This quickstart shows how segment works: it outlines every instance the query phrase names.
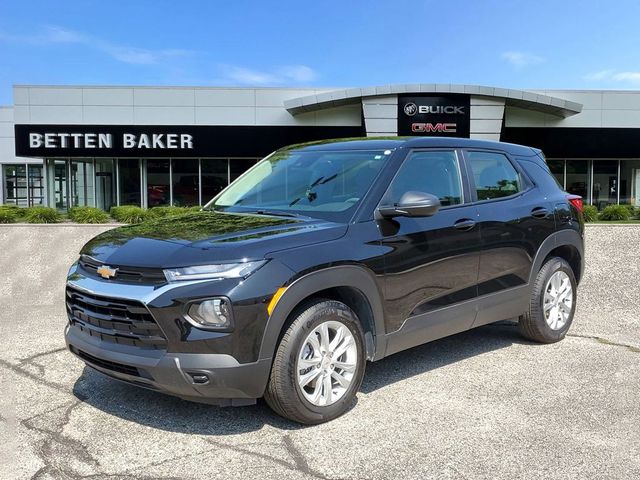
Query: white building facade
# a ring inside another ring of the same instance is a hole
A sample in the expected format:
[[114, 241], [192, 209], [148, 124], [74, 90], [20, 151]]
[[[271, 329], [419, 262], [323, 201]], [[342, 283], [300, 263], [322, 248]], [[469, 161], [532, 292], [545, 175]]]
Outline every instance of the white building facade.
[[106, 210], [115, 205], [134, 204], [149, 207], [161, 205], [202, 205], [258, 160], [276, 149], [291, 144], [332, 138], [405, 135], [454, 136], [506, 141], [542, 148], [553, 173], [566, 190], [601, 208], [616, 203], [640, 205], [640, 91], [528, 91], [471, 85], [427, 84], [403, 84], [374, 87], [342, 89], [79, 86], [14, 86], [14, 105], [0, 108], [1, 203], [25, 206], [43, 204], [64, 210], [77, 205], [97, 206]]

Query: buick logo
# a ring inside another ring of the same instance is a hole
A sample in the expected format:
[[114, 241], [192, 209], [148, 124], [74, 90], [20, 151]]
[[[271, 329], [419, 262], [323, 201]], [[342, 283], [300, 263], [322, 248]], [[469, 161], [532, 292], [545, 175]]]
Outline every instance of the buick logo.
[[417, 104], [413, 103], [406, 103], [404, 107], [404, 113], [408, 116], [412, 116], [416, 114], [418, 110]]

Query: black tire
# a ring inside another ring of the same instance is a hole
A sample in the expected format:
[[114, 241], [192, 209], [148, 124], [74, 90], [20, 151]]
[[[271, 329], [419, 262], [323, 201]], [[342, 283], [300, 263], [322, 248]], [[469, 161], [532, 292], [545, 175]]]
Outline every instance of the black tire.
[[[530, 302], [530, 307], [528, 312], [519, 318], [519, 328], [522, 335], [526, 338], [530, 340], [542, 343], [556, 343], [564, 338], [572, 323], [576, 306], [576, 300], [577, 286], [573, 270], [565, 260], [559, 257], [552, 257], [546, 261], [540, 270], [534, 282]], [[566, 323], [560, 328], [554, 330], [547, 322], [544, 311], [544, 297], [545, 289], [551, 277], [558, 271], [566, 273], [570, 281], [572, 289], [572, 304]]]
[[[363, 329], [355, 313], [343, 303], [334, 300], [316, 299], [305, 304], [294, 312], [276, 351], [268, 384], [264, 397], [269, 406], [279, 415], [296, 422], [309, 425], [323, 423], [336, 418], [346, 412], [352, 404], [364, 376], [366, 357]], [[326, 406], [316, 406], [305, 398], [298, 384], [296, 371], [297, 357], [308, 335], [318, 326], [327, 321], [340, 322], [349, 329], [354, 338], [357, 349], [357, 364], [351, 383], [341, 398], [333, 404]]]

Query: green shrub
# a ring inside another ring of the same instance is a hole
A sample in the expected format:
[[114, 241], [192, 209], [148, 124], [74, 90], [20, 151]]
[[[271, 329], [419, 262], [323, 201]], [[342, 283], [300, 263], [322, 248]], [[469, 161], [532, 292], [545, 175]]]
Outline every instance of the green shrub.
[[189, 212], [191, 210], [187, 207], [169, 206], [163, 206], [161, 207], [154, 207], [149, 210], [149, 214], [154, 218], [161, 218], [173, 216], [182, 215]]
[[62, 216], [56, 209], [48, 207], [42, 206], [35, 206], [26, 209], [25, 219], [27, 223], [57, 223], [62, 220]]
[[611, 221], [618, 221], [629, 220], [630, 216], [629, 211], [624, 205], [609, 205], [603, 209], [603, 210], [600, 214], [600, 220]]
[[108, 223], [110, 219], [106, 212], [98, 208], [86, 206], [80, 206], [78, 207], [74, 207], [69, 210], [68, 215], [71, 220], [78, 223], [87, 224], [97, 224]]
[[584, 205], [583, 210], [583, 214], [585, 222], [593, 222], [597, 220], [598, 220], [598, 211], [596, 206], [590, 205]]
[[4, 210], [0, 209], [0, 224], [5, 224], [12, 223], [16, 222], [16, 216], [14, 212], [8, 210]]
[[16, 222], [18, 218], [22, 215], [21, 208], [11, 205], [2, 205], [0, 208], [0, 223], [12, 223]]
[[138, 206], [130, 205], [126, 205], [122, 206], [116, 206], [111, 208], [110, 215], [118, 222], [131, 224], [140, 223], [148, 219], [152, 218], [150, 212]]
[[11, 204], [7, 204], [5, 205], [0, 205], [0, 209], [5, 211], [9, 211], [13, 212], [16, 216], [18, 218], [23, 218], [26, 212], [26, 208]]
[[629, 212], [629, 217], [632, 218], [636, 218], [640, 217], [640, 208], [638, 208], [633, 205], [629, 204], [625, 204], [621, 206], [624, 206]]

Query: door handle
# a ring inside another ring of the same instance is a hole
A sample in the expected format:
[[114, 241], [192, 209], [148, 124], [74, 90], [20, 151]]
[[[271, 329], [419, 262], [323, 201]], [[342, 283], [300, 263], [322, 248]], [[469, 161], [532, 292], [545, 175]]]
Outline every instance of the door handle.
[[465, 231], [473, 229], [476, 224], [475, 220], [470, 219], [466, 218], [468, 219], [461, 219], [454, 223], [454, 227], [455, 229]]
[[539, 218], [540, 219], [545, 218], [549, 215], [549, 211], [547, 208], [541, 207], [536, 207], [531, 211], [531, 215], [535, 218]]

